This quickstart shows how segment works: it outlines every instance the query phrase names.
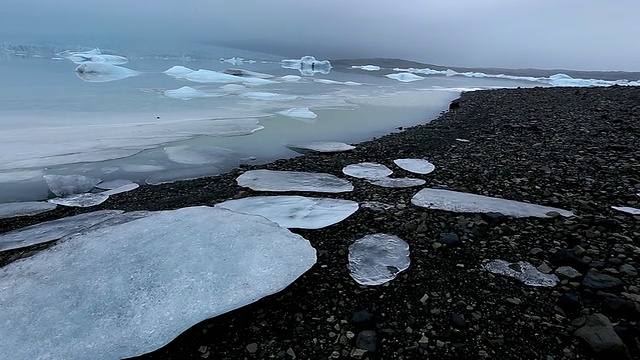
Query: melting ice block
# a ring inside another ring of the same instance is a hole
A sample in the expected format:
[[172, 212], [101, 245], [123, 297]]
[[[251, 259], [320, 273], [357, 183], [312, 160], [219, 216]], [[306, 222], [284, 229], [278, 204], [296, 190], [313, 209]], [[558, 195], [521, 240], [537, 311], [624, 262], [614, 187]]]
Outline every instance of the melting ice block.
[[419, 174], [429, 174], [435, 170], [435, 165], [428, 161], [423, 159], [395, 159], [394, 163], [401, 168], [407, 171]]
[[102, 180], [79, 175], [44, 175], [43, 177], [51, 192], [58, 196], [63, 197], [71, 195], [85, 193], [90, 191]]
[[15, 217], [22, 216], [29, 216], [34, 215], [55, 209], [57, 205], [46, 202], [16, 202], [12, 203], [4, 203], [0, 204], [0, 219], [5, 218]]
[[83, 194], [70, 195], [66, 197], [49, 199], [48, 202], [59, 205], [70, 207], [89, 207], [98, 205], [108, 200], [109, 196], [103, 193], [87, 193]]
[[388, 78], [397, 80], [401, 82], [410, 82], [422, 80], [425, 78], [411, 73], [403, 72], [405, 73], [388, 74], [384, 76], [388, 77]]
[[195, 71], [191, 69], [183, 66], [174, 66], [163, 72], [165, 73], [165, 74], [176, 77], [181, 77], [186, 74], [194, 72]]
[[627, 213], [634, 215], [640, 215], [640, 209], [631, 207], [624, 207], [612, 206], [613, 209]]
[[377, 71], [381, 69], [379, 66], [373, 65], [364, 65], [362, 66], [352, 66], [352, 68], [354, 68], [369, 71]]
[[396, 277], [398, 273], [407, 269], [410, 264], [410, 256], [409, 245], [397, 236], [385, 234], [372, 234], [355, 241], [349, 248], [348, 265], [351, 277], [360, 284], [365, 285], [380, 285], [390, 281]]
[[286, 110], [278, 112], [280, 114], [291, 117], [295, 118], [308, 119], [313, 119], [317, 118], [317, 114], [310, 110], [306, 107], [302, 108], [293, 108]]
[[294, 69], [300, 71], [301, 74], [307, 76], [312, 76], [316, 73], [329, 74], [332, 67], [328, 60], [324, 60], [320, 61], [315, 59], [315, 57], [311, 56], [305, 56], [298, 60], [292, 59], [282, 60], [281, 65], [283, 68], [290, 69]]
[[236, 151], [220, 147], [199, 145], [180, 145], [178, 146], [166, 147], [164, 150], [170, 160], [181, 164], [200, 165], [231, 164], [236, 165], [240, 163], [241, 155]]
[[352, 164], [343, 168], [342, 172], [347, 175], [358, 178], [373, 180], [389, 176], [394, 172], [384, 165], [376, 163], [365, 162], [363, 163]]
[[333, 193], [348, 192], [353, 190], [353, 185], [348, 181], [327, 173], [315, 173], [284, 171], [260, 170], [252, 170], [246, 172], [239, 176], [236, 180], [240, 186], [247, 187], [259, 191], [297, 191], [320, 192]]
[[514, 217], [548, 217], [550, 212], [556, 212], [563, 216], [568, 217], [573, 216], [572, 212], [566, 210], [534, 204], [491, 197], [467, 193], [438, 189], [431, 189], [427, 188], [420, 191], [413, 197], [411, 201], [414, 205], [431, 209], [435, 209], [455, 212], [474, 213], [482, 213], [495, 212]]
[[419, 186], [423, 185], [427, 182], [425, 180], [412, 178], [398, 178], [380, 177], [382, 178], [378, 178], [368, 181], [372, 184], [382, 187], [391, 188], [405, 188]]
[[511, 263], [498, 259], [489, 262], [483, 266], [484, 268], [491, 273], [512, 277], [530, 286], [553, 287], [559, 280], [555, 274], [545, 274], [537, 270], [534, 266], [529, 263], [521, 261], [517, 263]]
[[98, 48], [89, 51], [81, 52], [68, 52], [65, 57], [73, 62], [77, 64], [81, 64], [90, 62], [93, 63], [101, 63], [115, 65], [126, 64], [129, 60], [125, 57], [116, 55], [102, 54]]
[[329, 153], [349, 151], [355, 149], [355, 146], [340, 142], [305, 142], [303, 143], [290, 144], [286, 146], [294, 151], [309, 152], [314, 152]]
[[226, 201], [215, 206], [238, 212], [253, 215], [259, 215], [277, 223], [282, 227], [291, 228], [317, 229], [329, 226], [339, 222], [343, 220], [359, 209], [358, 203], [348, 200], [324, 198], [317, 198], [298, 196], [258, 196]]
[[123, 359], [150, 352], [164, 345], [193, 325], [207, 319], [246, 305], [283, 289], [305, 272], [316, 262], [316, 252], [307, 240], [263, 218], [211, 207], [194, 207], [155, 213], [139, 219], [74, 236], [47, 250], [0, 268], [0, 335], [0, 352], [3, 358], [16, 360], [47, 359]]
[[137, 71], [119, 66], [103, 63], [97, 63], [90, 62], [79, 65], [75, 70], [76, 74], [83, 80], [89, 82], [106, 82], [118, 80], [138, 75]]
[[224, 94], [211, 93], [198, 90], [188, 86], [184, 86], [178, 89], [168, 90], [164, 91], [164, 96], [176, 99], [187, 100], [195, 98], [202, 98], [217, 97], [224, 96]]

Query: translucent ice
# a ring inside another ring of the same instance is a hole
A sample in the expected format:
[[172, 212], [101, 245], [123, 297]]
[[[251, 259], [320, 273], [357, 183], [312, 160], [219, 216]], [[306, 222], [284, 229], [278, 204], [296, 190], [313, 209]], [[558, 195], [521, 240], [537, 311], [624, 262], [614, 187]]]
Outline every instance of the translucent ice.
[[295, 100], [299, 96], [276, 93], [266, 92], [246, 92], [241, 95], [247, 98], [256, 100], [277, 101], [290, 101]]
[[236, 180], [240, 186], [247, 187], [259, 191], [297, 191], [320, 192], [333, 193], [348, 192], [353, 190], [353, 185], [348, 181], [327, 173], [315, 173], [284, 171], [260, 170], [252, 170], [246, 172], [239, 176]]
[[51, 192], [58, 196], [63, 197], [69, 196], [69, 195], [85, 193], [90, 191], [101, 181], [100, 179], [92, 178], [81, 175], [44, 175], [43, 177]]
[[390, 281], [396, 277], [398, 273], [407, 269], [410, 264], [410, 256], [409, 245], [397, 236], [385, 234], [372, 234], [355, 241], [349, 248], [348, 265], [351, 277], [357, 282], [362, 285], [380, 285]]
[[624, 207], [612, 206], [613, 209], [627, 213], [634, 215], [640, 215], [640, 209], [631, 207]]
[[104, 182], [102, 182], [97, 185], [96, 184], [96, 188], [104, 190], [111, 190], [122, 186], [131, 184], [134, 183], [130, 180], [124, 179], [117, 179], [119, 180], [115, 180]]
[[137, 71], [119, 66], [103, 63], [94, 63], [90, 62], [88, 63], [84, 63], [78, 66], [75, 70], [76, 74], [83, 80], [89, 82], [106, 82], [118, 80], [138, 75]]
[[143, 354], [161, 347], [192, 326], [204, 320], [238, 308], [283, 289], [305, 272], [316, 262], [316, 252], [305, 239], [263, 218], [211, 207], [197, 207], [157, 213], [122, 224], [106, 227], [70, 238], [51, 248], [0, 269], [0, 340], [0, 349], [12, 359], [121, 359]]
[[293, 108], [286, 110], [278, 112], [280, 114], [291, 117], [296, 118], [309, 119], [313, 119], [317, 118], [317, 114], [305, 107], [306, 108]]
[[455, 212], [476, 213], [482, 213], [495, 212], [514, 217], [548, 217], [550, 212], [556, 212], [565, 217], [573, 216], [572, 212], [561, 209], [522, 202], [491, 197], [467, 193], [438, 189], [424, 189], [415, 194], [411, 201], [414, 205], [431, 209], [436, 209]]
[[121, 186], [105, 191], [99, 194], [109, 196], [122, 193], [131, 191], [137, 189], [140, 185], [136, 183], [128, 183], [130, 184], [125, 184]]
[[324, 198], [317, 198], [298, 196], [258, 196], [226, 201], [215, 206], [242, 213], [262, 216], [277, 223], [282, 227], [291, 228], [318, 229], [340, 222], [358, 210], [358, 203], [348, 200]]
[[236, 151], [220, 147], [200, 145], [181, 145], [177, 146], [167, 147], [164, 150], [170, 160], [181, 164], [202, 165], [228, 164], [232, 163], [235, 165], [239, 164], [242, 156]]
[[0, 251], [20, 248], [51, 241], [60, 239], [68, 235], [83, 231], [97, 224], [123, 213], [123, 211], [117, 210], [105, 210], [87, 213], [46, 222], [0, 234]]
[[89, 207], [98, 205], [106, 201], [110, 196], [103, 193], [86, 193], [82, 194], [71, 195], [66, 197], [49, 199], [48, 202], [59, 205], [70, 207]]
[[379, 66], [373, 65], [365, 65], [363, 66], [352, 66], [352, 68], [360, 69], [368, 71], [377, 71], [381, 69]]
[[290, 144], [286, 146], [295, 151], [309, 152], [307, 151], [316, 152], [328, 153], [349, 151], [355, 149], [355, 146], [340, 142], [307, 142], [303, 143]]
[[312, 76], [316, 73], [327, 74], [329, 73], [332, 67], [328, 60], [317, 61], [314, 56], [305, 56], [298, 60], [292, 59], [282, 60], [281, 65], [283, 68], [299, 70], [302, 75], [308, 76]]
[[393, 162], [401, 168], [407, 171], [419, 174], [429, 174], [435, 170], [435, 166], [430, 162], [426, 160], [422, 159], [397, 159]]
[[555, 274], [545, 274], [537, 270], [534, 266], [529, 263], [521, 261], [517, 263], [511, 263], [498, 259], [489, 262], [483, 266], [484, 268], [491, 273], [512, 277], [530, 286], [551, 287], [555, 286], [559, 280]]
[[363, 163], [352, 164], [343, 168], [342, 171], [345, 174], [353, 177], [367, 179], [372, 179], [372, 180], [389, 176], [394, 172], [384, 165], [376, 163], [365, 162]]
[[89, 51], [81, 52], [68, 52], [65, 57], [73, 62], [77, 64], [81, 64], [89, 62], [97, 63], [101, 63], [115, 65], [126, 64], [129, 60], [125, 57], [116, 55], [102, 54], [98, 48]]
[[29, 216], [34, 215], [55, 209], [57, 205], [46, 202], [15, 202], [13, 203], [4, 203], [0, 204], [0, 219], [5, 218], [15, 217], [22, 216]]
[[397, 80], [401, 82], [410, 82], [422, 80], [425, 78], [414, 74], [405, 72], [406, 73], [387, 74], [386, 77]]
[[397, 178], [381, 177], [369, 181], [370, 183], [381, 187], [392, 188], [403, 188], [419, 186], [423, 185], [427, 182], [425, 180], [412, 178]]
[[224, 94], [213, 93], [201, 91], [188, 86], [184, 86], [178, 89], [168, 90], [164, 91], [164, 95], [167, 97], [184, 100], [187, 100], [195, 98], [204, 98], [224, 96]]

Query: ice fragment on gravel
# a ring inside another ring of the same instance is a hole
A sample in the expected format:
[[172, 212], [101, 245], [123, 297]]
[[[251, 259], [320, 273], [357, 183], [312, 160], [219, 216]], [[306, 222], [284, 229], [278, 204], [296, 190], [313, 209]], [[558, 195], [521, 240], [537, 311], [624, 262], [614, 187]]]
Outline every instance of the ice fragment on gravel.
[[16, 202], [12, 203], [4, 203], [0, 204], [0, 219], [4, 218], [8, 218], [22, 216], [29, 216], [34, 215], [55, 209], [57, 205], [46, 202]]
[[406, 73], [387, 74], [386, 77], [397, 80], [401, 82], [410, 82], [422, 80], [425, 78], [411, 73], [408, 73], [404, 72]]
[[295, 151], [301, 151], [305, 152], [309, 151], [314, 152], [328, 153], [349, 151], [355, 149], [355, 147], [351, 145], [345, 143], [339, 142], [307, 142], [303, 143], [290, 144], [286, 146]]
[[358, 178], [373, 180], [389, 176], [394, 172], [386, 166], [381, 164], [368, 162], [364, 162], [362, 163], [352, 164], [347, 166], [342, 169], [342, 172], [347, 175]]
[[491, 197], [467, 193], [447, 190], [426, 188], [414, 195], [411, 201], [414, 205], [431, 209], [468, 213], [487, 213], [494, 212], [513, 217], [550, 217], [549, 213], [556, 212], [561, 215], [567, 217], [573, 216], [572, 212], [562, 209], [522, 202]]
[[374, 180], [368, 180], [371, 184], [387, 188], [405, 188], [419, 186], [423, 185], [427, 182], [423, 179], [407, 178], [397, 178], [381, 177], [383, 178], [378, 178]]
[[496, 259], [485, 264], [483, 268], [492, 273], [512, 277], [522, 282], [526, 285], [532, 286], [549, 287], [554, 287], [559, 280], [557, 276], [552, 274], [545, 274], [537, 270], [534, 266], [529, 263], [521, 261], [517, 263], [510, 263], [504, 260]]
[[305, 107], [303, 108], [293, 108], [279, 112], [277, 113], [286, 116], [296, 118], [309, 119], [313, 119], [317, 118], [317, 114]]
[[393, 207], [395, 206], [376, 201], [366, 201], [361, 203], [360, 202], [360, 207], [365, 208], [367, 208], [376, 211], [387, 211], [395, 208]]
[[44, 175], [43, 177], [47, 185], [51, 192], [58, 196], [63, 197], [71, 195], [85, 193], [91, 191], [101, 180], [80, 175]]
[[132, 184], [134, 183], [130, 180], [124, 179], [119, 179], [115, 180], [109, 181], [99, 183], [96, 187], [96, 188], [104, 190], [111, 190], [126, 185]]
[[126, 184], [116, 188], [105, 191], [99, 194], [109, 196], [126, 192], [134, 190], [138, 188], [140, 184], [134, 183], [129, 183], [131, 184]]
[[48, 202], [59, 205], [70, 207], [89, 207], [98, 205], [106, 201], [110, 196], [104, 193], [92, 193], [78, 194], [65, 197], [49, 199]]
[[0, 268], [0, 335], [0, 349], [14, 360], [31, 359], [121, 359], [143, 354], [161, 347], [192, 326], [204, 320], [246, 305], [283, 289], [311, 267], [316, 261], [315, 249], [303, 238], [263, 218], [209, 207], [197, 207], [157, 213], [140, 219], [75, 236], [47, 250]]
[[612, 208], [616, 210], [634, 215], [640, 215], [640, 209], [631, 207], [624, 207], [612, 206]]
[[407, 269], [410, 265], [409, 250], [409, 245], [397, 236], [385, 234], [372, 234], [357, 240], [349, 247], [348, 266], [351, 277], [360, 284], [365, 285], [381, 285], [395, 278], [399, 272]]
[[99, 223], [123, 213], [121, 210], [105, 210], [101, 211], [91, 212], [46, 222], [0, 234], [0, 251], [15, 249], [60, 239], [65, 236], [85, 230]]
[[422, 174], [429, 174], [435, 170], [435, 165], [428, 161], [423, 159], [397, 159], [393, 161], [396, 165], [405, 170], [413, 173]]
[[353, 190], [353, 185], [348, 181], [327, 173], [314, 173], [287, 171], [257, 170], [246, 171], [236, 179], [238, 185], [260, 191], [297, 191], [320, 192], [333, 193], [348, 192]]
[[348, 200], [324, 198], [317, 198], [298, 196], [258, 196], [226, 201], [215, 206], [246, 214], [259, 215], [277, 223], [282, 227], [291, 228], [318, 229], [340, 222], [358, 210], [358, 203]]

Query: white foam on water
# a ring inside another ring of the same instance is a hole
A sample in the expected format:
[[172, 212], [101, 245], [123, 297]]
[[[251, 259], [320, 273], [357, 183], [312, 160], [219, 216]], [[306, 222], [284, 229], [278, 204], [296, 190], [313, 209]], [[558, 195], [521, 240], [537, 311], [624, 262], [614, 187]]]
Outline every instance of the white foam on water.
[[349, 151], [355, 149], [355, 146], [340, 142], [307, 142], [303, 143], [290, 144], [286, 146], [295, 151], [303, 150], [304, 153], [309, 151], [314, 152], [329, 153]]
[[80, 208], [96, 206], [108, 200], [109, 196], [102, 193], [85, 193], [83, 194], [72, 195], [65, 197], [49, 199], [48, 202], [59, 205], [70, 207], [82, 207]]
[[12, 203], [0, 203], [0, 219], [7, 218], [22, 216], [30, 216], [53, 210], [58, 206], [47, 202], [14, 202]]
[[405, 188], [419, 186], [425, 185], [426, 181], [422, 179], [408, 178], [398, 178], [380, 177], [382, 178], [377, 178], [373, 180], [369, 180], [370, 183], [377, 186], [389, 188]]
[[525, 285], [543, 287], [554, 287], [559, 280], [555, 274], [545, 274], [539, 271], [531, 264], [523, 261], [516, 263], [511, 263], [498, 259], [489, 262], [484, 265], [484, 268], [491, 273], [512, 277], [524, 283]]
[[351, 68], [359, 69], [367, 71], [377, 71], [381, 69], [381, 67], [374, 65], [364, 65], [362, 66], [351, 66]]
[[123, 67], [106, 63], [98, 63], [88, 62], [80, 64], [75, 70], [76, 74], [83, 80], [89, 82], [107, 82], [120, 80], [141, 74], [137, 71]]
[[399, 272], [406, 270], [410, 265], [410, 254], [409, 245], [405, 241], [394, 235], [382, 234], [369, 235], [357, 240], [349, 247], [348, 266], [351, 277], [358, 283], [362, 285], [372, 286], [386, 283], [392, 280], [397, 276]]
[[374, 180], [387, 177], [393, 173], [393, 171], [384, 165], [376, 163], [366, 162], [361, 163], [346, 165], [342, 170], [343, 173], [349, 176], [364, 179]]
[[[616, 210], [634, 215], [640, 215], [640, 209], [631, 207], [621, 206], [622, 207], [616, 206], [612, 206], [612, 208]], [[640, 197], [640, 194], [638, 194], [639, 195]]]
[[238, 185], [260, 191], [297, 191], [318, 192], [335, 193], [348, 192], [353, 190], [353, 185], [348, 181], [327, 173], [317, 173], [286, 171], [258, 170], [250, 170], [239, 176], [236, 180]]
[[402, 72], [404, 73], [390, 74], [385, 75], [386, 77], [402, 82], [412, 82], [422, 80], [425, 78], [412, 73], [406, 72]]
[[308, 108], [306, 107], [302, 107], [304, 108], [293, 108], [277, 112], [279, 114], [294, 118], [307, 119], [315, 119], [317, 118], [317, 114], [312, 111]]
[[418, 174], [429, 174], [435, 170], [435, 165], [428, 161], [424, 159], [395, 159], [394, 163], [401, 168], [407, 171]]

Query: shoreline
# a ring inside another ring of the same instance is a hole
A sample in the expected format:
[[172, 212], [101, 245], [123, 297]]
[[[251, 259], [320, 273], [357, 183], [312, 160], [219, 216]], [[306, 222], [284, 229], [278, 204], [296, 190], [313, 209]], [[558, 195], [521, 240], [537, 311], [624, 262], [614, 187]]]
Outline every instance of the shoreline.
[[[104, 209], [135, 210], [162, 210], [201, 205], [211, 205], [232, 198], [269, 194], [239, 187], [234, 179], [245, 170], [260, 169], [325, 172], [344, 178], [341, 167], [358, 162], [379, 162], [394, 169], [394, 177], [410, 176], [427, 180], [425, 186], [405, 189], [381, 188], [351, 177], [355, 191], [342, 194], [296, 194], [388, 203], [396, 207], [385, 212], [362, 208], [342, 222], [320, 230], [292, 230], [309, 240], [318, 252], [318, 263], [287, 288], [255, 303], [198, 324], [161, 349], [137, 359], [251, 359], [258, 358], [315, 359], [341, 358], [418, 359], [429, 357], [443, 359], [594, 358], [573, 334], [590, 314], [603, 313], [611, 319], [634, 358], [640, 355], [632, 340], [640, 334], [640, 283], [637, 276], [622, 270], [622, 266], [640, 267], [640, 250], [632, 239], [640, 237], [640, 218], [613, 210], [611, 206], [640, 206], [640, 148], [640, 87], [616, 87], [602, 88], [535, 88], [489, 90], [465, 93], [457, 102], [460, 106], [428, 123], [358, 144], [354, 151], [336, 154], [314, 154], [243, 167], [220, 176], [138, 188], [132, 192], [116, 195], [101, 205], [87, 209], [61, 208], [35, 216], [0, 220], [0, 232], [79, 213]], [[526, 219], [498, 218], [423, 209], [410, 204], [411, 197], [424, 187], [439, 187], [574, 210], [574, 218]], [[385, 286], [361, 287], [350, 278], [347, 268], [348, 245], [362, 236], [379, 232], [397, 235], [410, 244], [412, 265]], [[624, 289], [595, 291], [582, 285], [579, 277], [551, 288], [533, 288], [503, 276], [495, 276], [482, 269], [483, 260], [529, 261], [536, 266], [546, 263], [553, 271], [563, 265], [555, 255], [567, 249], [589, 264], [581, 276], [592, 268], [622, 280]], [[427, 175], [410, 174], [392, 165], [395, 158], [422, 157], [437, 165], [434, 172]], [[372, 330], [377, 338], [375, 353], [357, 355], [357, 335]], [[463, 244], [459, 247], [438, 246], [442, 234], [457, 234]], [[0, 265], [27, 252], [47, 246], [42, 245], [0, 254]], [[568, 293], [581, 299], [569, 307], [557, 305]], [[364, 322], [353, 317], [362, 309], [372, 316]]]

